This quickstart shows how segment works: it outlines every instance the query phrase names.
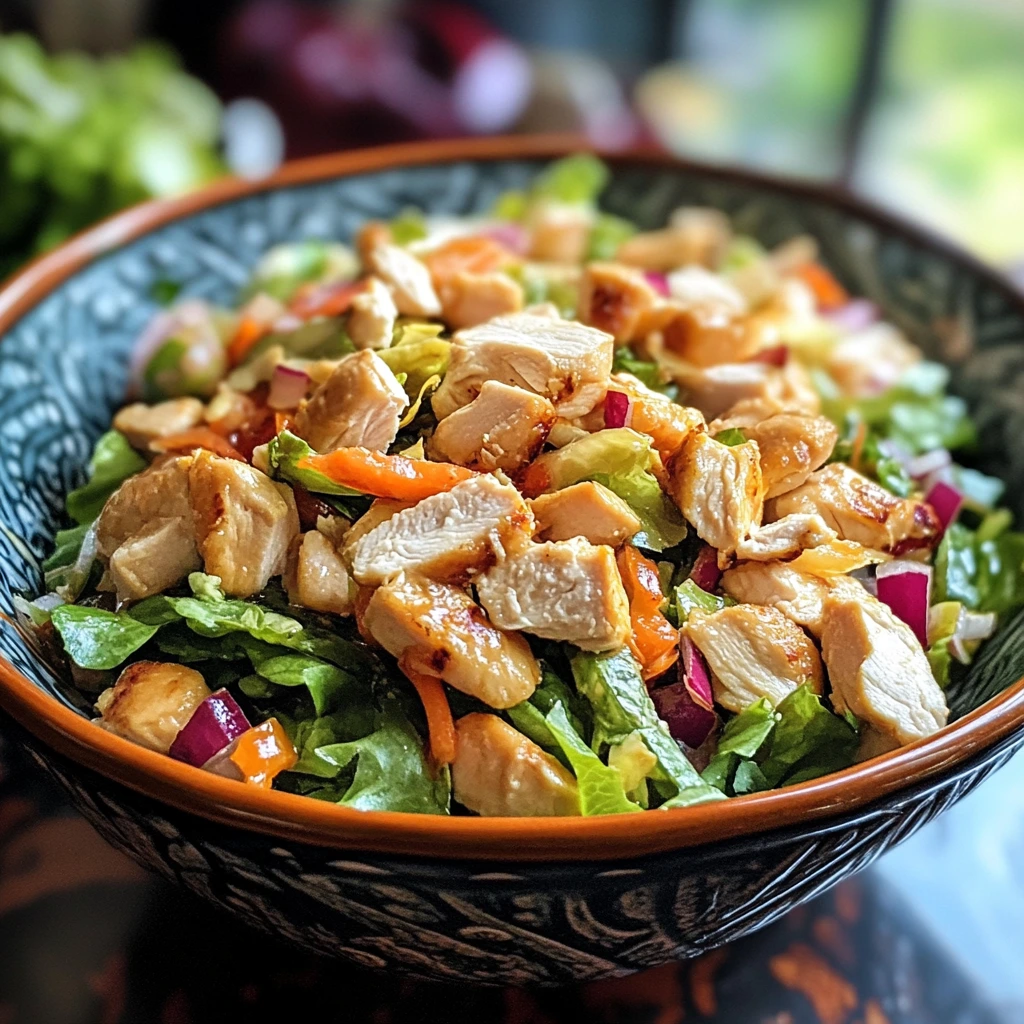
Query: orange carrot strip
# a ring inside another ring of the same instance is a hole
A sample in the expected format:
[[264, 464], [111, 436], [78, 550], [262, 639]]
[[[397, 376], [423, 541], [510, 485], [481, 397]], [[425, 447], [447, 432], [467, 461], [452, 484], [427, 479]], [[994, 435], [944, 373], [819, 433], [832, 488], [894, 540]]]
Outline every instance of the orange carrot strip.
[[151, 443], [151, 449], [160, 452], [186, 451], [202, 448], [221, 456], [245, 462], [246, 460], [239, 451], [222, 436], [206, 426], [198, 426], [157, 439]]
[[361, 447], [348, 447], [324, 454], [307, 457], [297, 464], [300, 469], [312, 469], [322, 473], [336, 483], [376, 497], [415, 501], [449, 490], [457, 484], [476, 475], [472, 471], [449, 463], [412, 459], [397, 455], [387, 455]]
[[856, 471], [860, 471], [860, 467], [864, 446], [867, 436], [867, 424], [862, 420], [858, 425], [857, 430], [852, 443], [850, 466]]
[[356, 297], [367, 288], [366, 281], [346, 282], [309, 286], [301, 290], [290, 303], [289, 308], [292, 313], [302, 319], [310, 319], [317, 316], [328, 317], [338, 316], [347, 311]]
[[849, 302], [849, 295], [843, 287], [829, 271], [821, 264], [812, 262], [804, 264], [796, 269], [795, 274], [808, 285], [814, 294], [820, 309], [825, 310], [832, 310]]
[[456, 753], [456, 733], [451, 710], [440, 679], [421, 673], [402, 663], [402, 670], [418, 693], [426, 715], [431, 755], [438, 764], [449, 764], [454, 761]]
[[619, 554], [617, 561], [630, 606], [630, 614], [633, 631], [628, 644], [641, 667], [641, 673], [645, 681], [656, 677], [668, 669], [678, 658], [678, 631], [660, 611], [663, 600], [656, 565], [629, 544]]
[[275, 429], [278, 434], [285, 430], [289, 430], [292, 422], [292, 417], [290, 413], [277, 411], [274, 415], [275, 423]]
[[267, 332], [267, 327], [263, 322], [249, 317], [242, 317], [228, 346], [228, 359], [232, 366], [238, 366], [253, 347]]
[[273, 780], [280, 772], [290, 769], [298, 760], [298, 755], [286, 732], [276, 719], [270, 718], [261, 724], [250, 729], [241, 735], [236, 742], [236, 748], [229, 758], [242, 775], [245, 782], [266, 789], [271, 788]]

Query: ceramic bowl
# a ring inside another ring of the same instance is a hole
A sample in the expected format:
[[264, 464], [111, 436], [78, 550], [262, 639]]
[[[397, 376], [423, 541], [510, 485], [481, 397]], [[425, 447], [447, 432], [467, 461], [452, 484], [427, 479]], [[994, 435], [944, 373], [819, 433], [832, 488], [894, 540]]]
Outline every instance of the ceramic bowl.
[[[138, 860], [257, 925], [313, 951], [436, 980], [552, 984], [619, 974], [700, 953], [761, 926], [857, 870], [967, 792], [1024, 743], [1024, 618], [1017, 617], [988, 646], [951, 697], [952, 723], [926, 740], [821, 780], [723, 803], [615, 819], [486, 819], [361, 812], [282, 793], [257, 791], [146, 751], [91, 725], [67, 680], [55, 677], [20, 633], [0, 619], [0, 704], [20, 725], [4, 722], [106, 838]], [[500, 191], [524, 185], [545, 161], [566, 151], [565, 143], [511, 139], [398, 147], [301, 162], [264, 183], [225, 182], [182, 199], [137, 207], [74, 240], [12, 280], [0, 296], [0, 611], [10, 617], [14, 594], [39, 592], [41, 562], [60, 523], [63, 495], [81, 482], [92, 445], [123, 398], [132, 341], [157, 308], [159, 285], [172, 280], [188, 295], [230, 304], [259, 256], [272, 243], [316, 237], [348, 239], [364, 219], [390, 217], [409, 205], [451, 215], [486, 210]], [[677, 205], [698, 203], [726, 210], [743, 230], [772, 245], [802, 232], [819, 238], [825, 259], [855, 294], [869, 296], [930, 355], [954, 366], [953, 387], [971, 403], [981, 430], [980, 466], [1003, 475], [1015, 500], [1024, 494], [1024, 302], [996, 274], [950, 246], [848, 197], [802, 185], [650, 155], [609, 157], [614, 175], [604, 205], [647, 226], [657, 226]]]

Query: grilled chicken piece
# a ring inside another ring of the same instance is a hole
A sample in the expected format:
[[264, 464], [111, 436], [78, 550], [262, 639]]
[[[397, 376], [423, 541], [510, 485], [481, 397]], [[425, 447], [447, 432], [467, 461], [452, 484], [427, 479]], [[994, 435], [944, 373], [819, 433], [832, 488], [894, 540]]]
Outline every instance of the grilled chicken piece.
[[454, 796], [464, 806], [482, 816], [563, 816], [581, 814], [576, 779], [560, 763], [531, 740], [495, 715], [471, 713], [456, 722], [457, 754], [451, 767]]
[[867, 547], [897, 553], [932, 545], [938, 537], [941, 527], [934, 511], [926, 504], [896, 497], [880, 485], [868, 479], [844, 464], [834, 463], [816, 472], [800, 487], [772, 500], [766, 508], [766, 518], [771, 522], [794, 513], [819, 513], [828, 525], [836, 531], [841, 539], [855, 541]]
[[521, 313], [496, 318], [490, 322], [458, 332], [455, 336], [449, 366], [443, 381], [431, 400], [435, 414], [441, 420], [476, 397], [485, 381], [493, 379], [550, 398], [563, 418], [587, 414], [604, 397], [612, 365], [614, 340], [611, 335], [579, 323]]
[[700, 410], [709, 421], [719, 416], [744, 399], [774, 399], [789, 408], [795, 408], [815, 414], [820, 410], [820, 401], [803, 367], [793, 359], [786, 366], [781, 368], [758, 362], [730, 363], [699, 369], [683, 366], [673, 371], [682, 391], [685, 401]]
[[667, 271], [690, 264], [698, 264], [710, 268], [717, 266], [731, 235], [727, 217], [718, 210], [694, 207], [675, 210], [668, 227], [658, 230], [637, 234], [622, 244], [616, 254], [616, 259], [624, 263], [655, 271]]
[[398, 311], [401, 315], [431, 317], [441, 315], [441, 303], [434, 289], [429, 271], [423, 262], [406, 250], [395, 245], [384, 243], [370, 247], [366, 256], [368, 268], [388, 286]]
[[536, 543], [498, 563], [475, 581], [479, 599], [492, 621], [502, 629], [525, 631], [547, 639], [568, 641], [586, 650], [601, 651], [616, 649], [624, 645], [631, 631], [628, 599], [617, 569], [613, 549], [607, 545], [594, 546], [580, 536], [564, 541]]
[[746, 329], [744, 318], [727, 304], [707, 302], [691, 305], [671, 301], [662, 305], [650, 319], [651, 326], [660, 332], [664, 349], [695, 367], [711, 367], [723, 364], [741, 363], [755, 354], [759, 346], [757, 338]]
[[912, 630], [886, 606], [866, 593], [860, 601], [846, 600], [833, 596], [825, 601], [821, 644], [832, 688], [832, 702], [840, 713], [849, 710], [858, 718], [889, 739], [904, 744], [931, 735], [946, 724], [948, 711], [943, 693], [933, 677], [928, 660]]
[[802, 684], [811, 683], [815, 692], [822, 693], [822, 665], [816, 647], [803, 631], [781, 612], [772, 607], [741, 604], [710, 613], [695, 610], [690, 612], [684, 630], [705, 657], [711, 670], [715, 700], [727, 709], [738, 712], [764, 696], [774, 707]]
[[345, 447], [364, 447], [384, 452], [397, 436], [402, 413], [409, 403], [406, 393], [386, 363], [372, 351], [368, 350], [348, 355], [340, 361], [328, 379], [314, 393], [295, 418], [294, 431], [321, 454]]
[[485, 381], [475, 399], [442, 420], [427, 443], [427, 453], [433, 460], [450, 462], [486, 472], [498, 469], [509, 473], [517, 470], [537, 456], [555, 419], [554, 408], [546, 398], [526, 390], [494, 381]]
[[771, 417], [783, 412], [800, 410], [788, 410], [781, 402], [774, 398], [764, 396], [741, 399], [720, 416], [708, 424], [708, 432], [713, 436], [728, 429], [739, 429], [745, 432]]
[[402, 573], [374, 591], [363, 616], [363, 626], [382, 647], [412, 669], [444, 680], [451, 686], [497, 709], [509, 708], [531, 696], [540, 680], [540, 668], [523, 636], [505, 633], [491, 625], [483, 611], [462, 589], [449, 584], [436, 582], [412, 573]]
[[702, 305], [710, 305], [725, 309], [737, 315], [747, 314], [748, 310], [748, 302], [742, 293], [727, 279], [698, 265], [689, 265], [674, 271], [667, 276], [667, 282], [671, 298], [687, 307]]
[[348, 616], [353, 610], [353, 587], [343, 560], [330, 540], [320, 530], [312, 530], [297, 538], [298, 543], [294, 544], [294, 564], [290, 564], [283, 580], [291, 603], [316, 611]]
[[846, 600], [860, 600], [867, 592], [858, 581], [848, 576], [837, 576], [828, 579], [801, 572], [781, 562], [751, 562], [738, 565], [723, 574], [721, 584], [725, 593], [740, 602], [774, 607], [795, 623], [806, 628], [815, 637], [820, 638], [823, 625], [824, 603], [831, 596]]
[[818, 514], [793, 514], [758, 529], [748, 538], [740, 541], [736, 553], [738, 558], [765, 562], [783, 559], [793, 556], [804, 550], [828, 543], [836, 539], [836, 533], [828, 527]]
[[593, 221], [592, 212], [579, 206], [549, 202], [533, 204], [527, 226], [530, 239], [529, 259], [535, 261], [574, 265], [581, 263], [585, 257]]
[[346, 550], [350, 555], [352, 574], [359, 584], [374, 585], [382, 583], [403, 571], [414, 571], [437, 578], [453, 578], [484, 567], [527, 541], [533, 532], [533, 517], [518, 491], [512, 486], [488, 475], [481, 475], [459, 483], [449, 491], [430, 496], [411, 507], [398, 512], [356, 539]]
[[159, 459], [150, 467], [142, 472], [125, 480], [106, 502], [97, 522], [97, 552], [101, 559], [108, 559], [125, 541], [139, 533], [154, 519], [183, 519], [190, 523], [192, 514], [189, 493], [189, 471], [194, 459], [190, 456], [171, 456]]
[[540, 540], [560, 541], [582, 536], [592, 544], [617, 547], [635, 534], [641, 528], [641, 521], [626, 502], [603, 485], [592, 481], [585, 481], [536, 498], [529, 502], [537, 524], [537, 535]]
[[836, 426], [825, 417], [793, 413], [778, 413], [743, 431], [748, 438], [757, 442], [761, 455], [761, 467], [766, 489], [766, 497], [770, 499], [786, 493], [803, 484], [814, 471], [824, 464], [831, 454], [838, 436]]
[[187, 723], [196, 709], [211, 693], [199, 671], [181, 665], [142, 661], [128, 666], [122, 671], [115, 684], [99, 696], [95, 706], [102, 716], [96, 721], [101, 727], [147, 748], [166, 754], [180, 731]]
[[110, 556], [107, 579], [115, 591], [119, 603], [130, 600], [137, 600], [162, 592], [202, 567], [196, 544], [194, 527], [191, 518], [154, 518], [119, 546]]
[[299, 522], [294, 498], [290, 486], [276, 483], [249, 465], [202, 451], [196, 455], [189, 474], [197, 545], [207, 573], [220, 576], [225, 594], [238, 597], [250, 597], [262, 590], [271, 577], [285, 570], [288, 549], [293, 537], [299, 533]]
[[344, 540], [339, 549], [346, 564], [351, 565], [354, 549], [359, 540], [378, 526], [385, 522], [404, 509], [413, 507], [413, 503], [395, 500], [378, 498], [374, 500], [365, 514], [359, 518], [345, 534]]
[[501, 272], [483, 273], [458, 272], [441, 287], [442, 317], [453, 329], [468, 328], [484, 323], [495, 317], [519, 312], [523, 309], [524, 295], [522, 287], [507, 274]]
[[203, 421], [204, 405], [199, 399], [192, 397], [182, 397], [151, 405], [135, 403], [122, 408], [114, 418], [112, 426], [125, 436], [133, 447], [146, 451], [152, 441], [187, 430]]
[[855, 757], [855, 762], [862, 762], [892, 751], [898, 749], [901, 745], [898, 741], [861, 721], [860, 726], [860, 739]]
[[390, 347], [398, 311], [391, 294], [387, 287], [379, 278], [371, 276], [367, 282], [367, 289], [353, 300], [346, 326], [347, 333], [357, 349], [381, 349]]
[[629, 342], [642, 336], [644, 326], [660, 297], [641, 272], [634, 268], [615, 263], [598, 263], [589, 263], [583, 270], [580, 283], [579, 318], [582, 322], [613, 335], [617, 342]]
[[719, 551], [719, 563], [724, 569], [740, 542], [747, 538], [760, 526], [763, 508], [764, 493], [757, 444], [750, 441], [734, 446], [720, 444], [701, 431], [690, 435], [676, 454], [669, 459], [667, 466], [669, 493], [687, 520], [692, 523], [699, 537]]

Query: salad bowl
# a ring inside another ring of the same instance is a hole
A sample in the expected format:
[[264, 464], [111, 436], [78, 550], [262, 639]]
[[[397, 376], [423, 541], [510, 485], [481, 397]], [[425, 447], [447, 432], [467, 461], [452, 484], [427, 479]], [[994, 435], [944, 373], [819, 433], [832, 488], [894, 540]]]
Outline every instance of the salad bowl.
[[[1024, 616], [1009, 619], [948, 693], [951, 723], [935, 735], [837, 773], [772, 792], [642, 815], [563, 819], [448, 817], [361, 811], [239, 783], [181, 764], [95, 727], [73, 685], [53, 672], [28, 634], [15, 626], [15, 596], [41, 592], [41, 562], [60, 524], [64, 494], [82, 481], [91, 448], [125, 395], [132, 344], [168, 290], [226, 305], [235, 297], [262, 252], [276, 243], [313, 238], [348, 239], [366, 218], [390, 218], [411, 206], [451, 216], [487, 210], [502, 191], [522, 187], [543, 163], [574, 148], [567, 141], [510, 139], [394, 147], [296, 163], [264, 182], [223, 182], [189, 197], [137, 207], [80, 236], [10, 281], [0, 295], [0, 695], [4, 730], [23, 744], [33, 761], [60, 783], [104, 837], [134, 858], [267, 931], [310, 950], [430, 979], [480, 983], [555, 984], [621, 974], [700, 953], [762, 926], [866, 864], [969, 791], [1024, 743]], [[1024, 418], [1018, 396], [1024, 381], [1024, 303], [1009, 284], [965, 254], [843, 194], [653, 154], [608, 155], [613, 177], [602, 204], [644, 226], [660, 225], [678, 205], [695, 204], [723, 209], [744, 232], [771, 246], [803, 233], [817, 238], [825, 261], [854, 294], [868, 297], [931, 358], [953, 367], [952, 389], [968, 402], [980, 433], [976, 466], [1005, 480], [1019, 518], [1024, 479]]]

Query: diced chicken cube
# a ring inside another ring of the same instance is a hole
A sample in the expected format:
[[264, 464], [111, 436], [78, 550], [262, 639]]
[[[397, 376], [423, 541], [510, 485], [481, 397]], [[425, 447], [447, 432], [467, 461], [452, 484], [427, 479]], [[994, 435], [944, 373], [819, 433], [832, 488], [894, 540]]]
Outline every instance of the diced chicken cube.
[[490, 322], [458, 332], [455, 336], [446, 377], [431, 400], [435, 415], [441, 420], [476, 397], [485, 381], [494, 380], [522, 388], [550, 399], [562, 417], [583, 416], [604, 398], [612, 365], [614, 340], [611, 335], [579, 323], [521, 313], [496, 318]]
[[764, 496], [757, 444], [749, 441], [732, 447], [722, 444], [701, 431], [689, 436], [667, 465], [669, 493], [687, 520], [692, 523], [699, 537], [718, 550], [719, 563], [724, 569], [740, 542], [748, 537], [761, 524]]
[[697, 264], [710, 268], [717, 266], [730, 237], [730, 229], [727, 217], [718, 210], [693, 207], [677, 210], [666, 228], [637, 234], [623, 243], [616, 253], [616, 260], [648, 270], [667, 271], [690, 264]]
[[721, 584], [725, 593], [740, 602], [774, 607], [795, 623], [806, 628], [816, 637], [820, 638], [823, 625], [824, 603], [831, 595], [843, 599], [858, 600], [868, 592], [857, 580], [847, 576], [824, 578], [801, 572], [783, 563], [775, 562], [763, 563], [748, 561], [723, 573]]
[[196, 544], [195, 533], [191, 518], [154, 518], [121, 544], [109, 557], [108, 577], [120, 602], [140, 599], [162, 592], [202, 567]]
[[133, 447], [146, 451], [152, 441], [184, 431], [197, 425], [203, 420], [204, 406], [199, 399], [192, 397], [181, 397], [151, 405], [135, 403], [122, 408], [114, 418], [112, 426], [124, 435]]
[[196, 709], [211, 693], [199, 671], [181, 665], [142, 661], [126, 666], [113, 686], [103, 692], [97, 700], [96, 708], [101, 714], [98, 724], [109, 731], [150, 749], [166, 754], [180, 731], [187, 723]]
[[371, 276], [367, 282], [367, 289], [353, 300], [346, 327], [349, 336], [357, 349], [382, 349], [390, 346], [398, 311], [390, 291], [379, 278]]
[[457, 720], [457, 755], [451, 767], [453, 792], [456, 800], [470, 810], [482, 816], [504, 816], [511, 817], [580, 815], [577, 781], [559, 762], [536, 744], [495, 715], [473, 713]]
[[766, 419], [744, 431], [746, 438], [757, 442], [760, 452], [761, 467], [768, 500], [784, 494], [802, 485], [814, 471], [821, 467], [831, 455], [838, 436], [836, 426], [826, 417], [784, 412]]
[[710, 420], [720, 416], [741, 400], [756, 398], [772, 398], [789, 408], [796, 408], [813, 413], [819, 412], [820, 401], [804, 369], [794, 360], [790, 360], [786, 367], [781, 368], [758, 362], [727, 363], [700, 369], [682, 365], [673, 372], [683, 392], [682, 397], [687, 403], [696, 407]]
[[725, 708], [738, 712], [764, 696], [775, 706], [802, 684], [810, 683], [817, 694], [822, 692], [822, 665], [817, 649], [804, 632], [781, 612], [772, 607], [741, 604], [710, 613], [695, 610], [690, 612], [685, 627], [686, 633], [706, 659], [711, 670], [715, 700]]
[[512, 486], [489, 475], [481, 475], [459, 483], [450, 490], [427, 498], [409, 508], [399, 511], [356, 539], [346, 550], [350, 555], [352, 575], [361, 585], [381, 584], [404, 570], [440, 578], [453, 578], [482, 569], [529, 539], [533, 530], [533, 517], [518, 491]]
[[585, 207], [549, 202], [533, 205], [528, 225], [530, 243], [529, 258], [536, 261], [569, 264], [579, 264], [585, 257], [593, 221], [593, 214]]
[[348, 615], [353, 611], [353, 589], [348, 572], [340, 555], [329, 539], [320, 530], [313, 530], [304, 534], [295, 546], [294, 563], [286, 574], [284, 580], [290, 602], [319, 612]]
[[271, 577], [285, 570], [289, 545], [300, 529], [294, 496], [288, 486], [276, 483], [251, 466], [203, 451], [195, 457], [189, 476], [197, 544], [207, 573], [220, 577], [225, 593], [238, 597], [251, 597], [263, 589]]
[[489, 273], [459, 272], [446, 282], [440, 291], [443, 318], [453, 329], [468, 328], [484, 323], [498, 316], [516, 313], [522, 310], [524, 299], [523, 288], [507, 274], [498, 271]]
[[423, 262], [406, 250], [396, 245], [384, 243], [373, 246], [367, 254], [367, 264], [370, 270], [386, 284], [391, 293], [398, 311], [403, 315], [430, 317], [438, 316], [441, 312], [441, 303], [434, 289], [429, 271]]
[[793, 514], [758, 529], [751, 536], [739, 542], [736, 553], [738, 558], [763, 562], [784, 559], [795, 555], [804, 550], [826, 544], [836, 539], [836, 533], [827, 526], [818, 514]]
[[346, 532], [344, 540], [339, 549], [346, 564], [351, 565], [354, 549], [359, 540], [378, 526], [385, 522], [404, 509], [412, 507], [413, 503], [402, 501], [378, 498], [374, 500], [365, 514], [356, 520], [350, 529]]
[[107, 559], [128, 539], [136, 535], [155, 519], [182, 519], [191, 522], [191, 509], [189, 487], [189, 471], [193, 461], [193, 456], [171, 456], [156, 461], [150, 468], [125, 480], [106, 502], [97, 522], [97, 551], [100, 558]]
[[436, 582], [411, 573], [403, 573], [375, 590], [362, 617], [365, 630], [389, 653], [414, 670], [443, 679], [447, 684], [500, 710], [529, 699], [540, 681], [540, 668], [524, 637], [496, 629], [464, 590], [449, 584]]
[[492, 621], [502, 629], [526, 631], [547, 639], [568, 641], [586, 650], [599, 651], [616, 649], [624, 645], [631, 632], [628, 600], [616, 564], [613, 549], [606, 545], [592, 545], [580, 536], [564, 541], [536, 543], [498, 563], [475, 581], [479, 599]]
[[847, 710], [887, 738], [903, 744], [931, 735], [946, 724], [948, 711], [943, 693], [933, 677], [928, 660], [912, 630], [886, 606], [866, 593], [859, 602], [831, 596], [825, 603], [821, 644], [832, 688], [833, 704], [840, 713]]
[[536, 498], [529, 502], [536, 521], [538, 538], [547, 541], [560, 541], [582, 536], [592, 544], [617, 547], [635, 534], [641, 528], [641, 521], [626, 502], [603, 485], [592, 481], [585, 481]]
[[509, 473], [517, 470], [537, 456], [555, 419], [554, 408], [545, 397], [496, 381], [484, 381], [476, 398], [441, 421], [426, 446], [430, 458], [488, 472], [498, 469]]
[[323, 453], [346, 447], [363, 447], [384, 452], [397, 436], [402, 413], [409, 403], [407, 394], [387, 364], [373, 351], [367, 350], [346, 356], [297, 414], [293, 429], [317, 451]]
[[869, 548], [899, 553], [933, 544], [938, 538], [941, 527], [934, 511], [927, 504], [897, 497], [883, 487], [842, 463], [833, 463], [814, 473], [803, 485], [772, 500], [766, 508], [766, 519], [773, 521], [794, 513], [819, 513], [828, 525], [837, 532], [841, 539], [855, 541]]
[[661, 305], [648, 321], [650, 327], [660, 333], [663, 349], [682, 360], [689, 366], [701, 368], [742, 363], [755, 354], [759, 347], [757, 338], [747, 330], [744, 318], [731, 307], [723, 303], [704, 302], [688, 306], [677, 301], [669, 301]]
[[639, 270], [621, 264], [600, 262], [587, 265], [583, 271], [580, 284], [579, 319], [583, 322], [613, 335], [617, 342], [627, 342], [641, 337], [650, 313], [659, 301], [658, 294]]

